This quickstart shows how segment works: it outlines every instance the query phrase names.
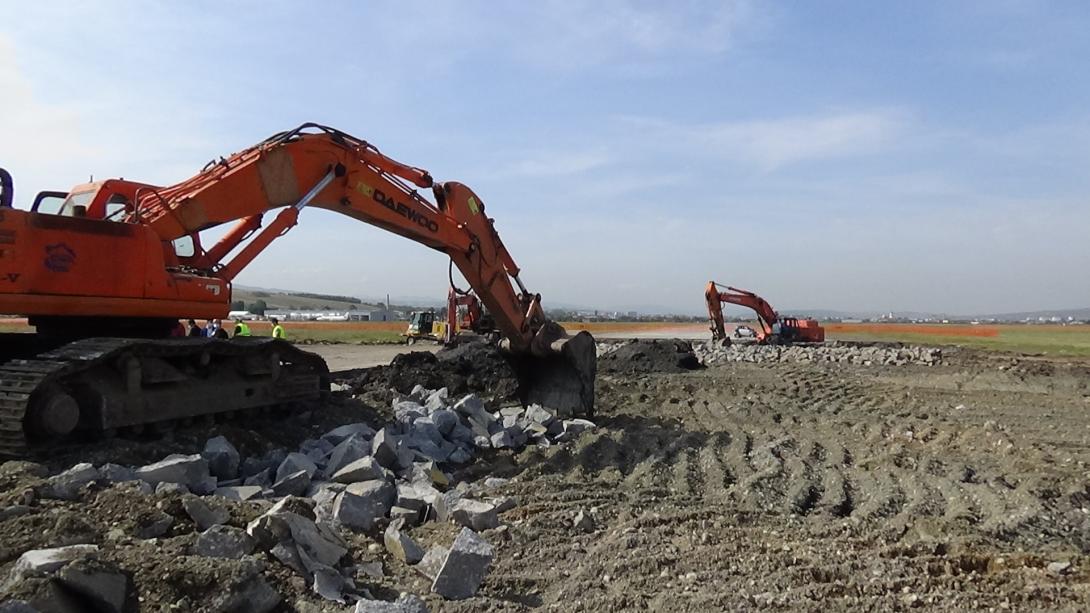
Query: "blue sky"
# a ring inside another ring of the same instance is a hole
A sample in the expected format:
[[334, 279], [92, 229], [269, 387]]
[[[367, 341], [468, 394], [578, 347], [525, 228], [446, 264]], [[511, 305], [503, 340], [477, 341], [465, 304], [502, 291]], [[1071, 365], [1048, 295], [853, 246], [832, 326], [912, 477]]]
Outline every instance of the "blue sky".
[[[438, 179], [464, 181], [484, 198], [529, 287], [554, 303], [699, 313], [707, 279], [756, 290], [781, 308], [988, 312], [1090, 306], [1090, 69], [1090, 5], [1083, 2], [724, 2], [464, 2], [9, 3], [0, 26], [0, 114], [5, 124], [3, 165], [15, 174], [19, 203], [40, 189], [65, 189], [92, 174], [167, 184], [184, 180], [209, 160], [306, 121], [318, 121], [364, 138], [401, 161], [426, 168]], [[442, 255], [331, 213], [314, 210], [239, 277], [242, 284], [361, 295], [443, 297], [447, 262]]]

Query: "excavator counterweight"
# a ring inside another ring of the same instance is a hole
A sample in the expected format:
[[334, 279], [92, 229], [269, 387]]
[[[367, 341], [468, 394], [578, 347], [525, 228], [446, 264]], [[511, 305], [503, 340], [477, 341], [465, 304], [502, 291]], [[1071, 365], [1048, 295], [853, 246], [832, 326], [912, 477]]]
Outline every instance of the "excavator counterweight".
[[[540, 296], [527, 290], [480, 197], [462, 183], [434, 181], [429, 172], [390, 159], [367, 142], [324, 125], [306, 124], [209, 164], [194, 177], [168, 187], [115, 179], [76, 186], [68, 192], [42, 192], [28, 211], [12, 207], [13, 182], [7, 172], [0, 170], [0, 313], [26, 316], [37, 333], [0, 337], [0, 454], [18, 455], [33, 447], [52, 445], [80, 432], [106, 432], [243, 409], [254, 410], [320, 400], [330, 387], [325, 362], [282, 341], [221, 341], [213, 339], [168, 339], [180, 318], [224, 319], [228, 314], [233, 279], [274, 241], [296, 225], [304, 208], [322, 208], [394, 233], [447, 254], [491, 316], [505, 348], [524, 376], [523, 397], [567, 415], [589, 415], [593, 410], [595, 366], [594, 340], [584, 331], [572, 337], [544, 316]], [[226, 225], [227, 231], [211, 246], [202, 245], [202, 232]], [[430, 189], [434, 203], [417, 191]]]

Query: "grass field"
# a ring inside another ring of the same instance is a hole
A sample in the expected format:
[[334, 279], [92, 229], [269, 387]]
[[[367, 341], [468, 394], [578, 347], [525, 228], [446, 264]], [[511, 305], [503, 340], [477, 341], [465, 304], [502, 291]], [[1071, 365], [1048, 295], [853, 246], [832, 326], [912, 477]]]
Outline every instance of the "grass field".
[[1059, 325], [985, 325], [976, 326], [945, 324], [831, 324], [825, 324], [827, 338], [832, 339], [868, 341], [896, 341], [920, 344], [938, 344], [966, 346], [1007, 352], [1048, 354], [1054, 356], [1090, 356], [1090, 325], [1063, 326]]
[[[825, 325], [828, 340], [893, 341], [930, 345], [959, 345], [1006, 352], [1047, 354], [1051, 356], [1090, 357], [1090, 325], [1063, 326], [1057, 325], [983, 325], [977, 326], [949, 324], [852, 324], [830, 323]], [[405, 330], [406, 322], [285, 322], [289, 340], [379, 344], [404, 342], [400, 334]], [[654, 331], [693, 328], [698, 334], [703, 332], [703, 324], [681, 324], [669, 322], [564, 322], [564, 326], [570, 331], [609, 332], [613, 333]], [[32, 330], [22, 319], [0, 320], [0, 332], [28, 332]], [[270, 335], [270, 325], [266, 322], [253, 322], [250, 327], [254, 335]]]

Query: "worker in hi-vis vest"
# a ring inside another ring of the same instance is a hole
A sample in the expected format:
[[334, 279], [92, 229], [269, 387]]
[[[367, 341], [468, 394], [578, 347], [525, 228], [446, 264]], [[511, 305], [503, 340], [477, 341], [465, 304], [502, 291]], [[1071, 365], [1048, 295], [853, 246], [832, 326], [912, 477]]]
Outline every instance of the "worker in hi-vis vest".
[[285, 331], [283, 327], [279, 322], [278, 318], [270, 318], [270, 322], [272, 323], [272, 337], [278, 339], [286, 339]]
[[247, 337], [251, 336], [251, 332], [249, 327], [241, 318], [237, 318], [233, 336], [236, 337]]

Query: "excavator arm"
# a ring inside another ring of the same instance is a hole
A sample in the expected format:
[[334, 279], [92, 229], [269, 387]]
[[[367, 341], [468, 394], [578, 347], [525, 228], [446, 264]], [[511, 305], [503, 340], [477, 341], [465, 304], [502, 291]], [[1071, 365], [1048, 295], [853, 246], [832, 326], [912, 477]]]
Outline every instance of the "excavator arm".
[[[446, 254], [493, 316], [507, 350], [514, 355], [551, 359], [557, 363], [525, 369], [527, 378], [542, 378], [542, 385], [526, 399], [549, 405], [565, 404], [577, 413], [590, 413], [593, 405], [594, 340], [585, 332], [569, 338], [563, 328], [545, 317], [539, 294], [530, 293], [519, 278], [520, 270], [499, 236], [481, 198], [463, 183], [434, 181], [427, 171], [392, 160], [367, 142], [337, 130], [315, 124], [306, 124], [208, 165], [200, 174], [173, 186], [137, 191], [133, 219], [154, 231], [165, 244], [229, 222], [235, 225], [217, 244], [182, 263], [229, 282], [273, 241], [298, 223], [299, 211], [309, 206], [330, 210], [400, 235]], [[417, 189], [431, 189], [435, 204], [419, 194]], [[263, 226], [263, 216], [280, 209], [269, 224]], [[240, 247], [229, 262], [223, 258]], [[566, 377], [555, 373], [567, 367]]]

